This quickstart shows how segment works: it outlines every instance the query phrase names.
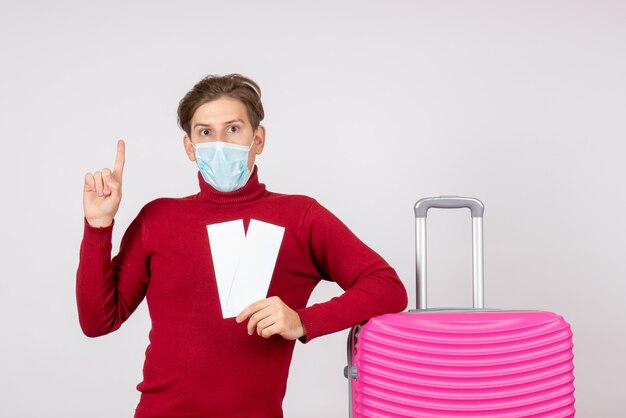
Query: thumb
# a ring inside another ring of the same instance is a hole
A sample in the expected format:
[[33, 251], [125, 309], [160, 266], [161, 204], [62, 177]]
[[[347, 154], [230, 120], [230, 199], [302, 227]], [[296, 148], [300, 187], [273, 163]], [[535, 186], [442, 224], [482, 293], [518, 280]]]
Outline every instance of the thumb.
[[114, 175], [109, 175], [104, 178], [104, 179], [107, 184], [109, 187], [113, 192], [117, 192], [121, 189], [121, 185], [120, 181], [117, 180]]

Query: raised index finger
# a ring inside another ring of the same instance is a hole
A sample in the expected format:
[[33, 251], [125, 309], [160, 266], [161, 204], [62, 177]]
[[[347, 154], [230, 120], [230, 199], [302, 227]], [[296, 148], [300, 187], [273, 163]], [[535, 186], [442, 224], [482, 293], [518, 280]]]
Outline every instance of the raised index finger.
[[117, 151], [114, 166], [113, 174], [121, 178], [123, 171], [125, 160], [125, 142], [120, 139], [117, 143]]

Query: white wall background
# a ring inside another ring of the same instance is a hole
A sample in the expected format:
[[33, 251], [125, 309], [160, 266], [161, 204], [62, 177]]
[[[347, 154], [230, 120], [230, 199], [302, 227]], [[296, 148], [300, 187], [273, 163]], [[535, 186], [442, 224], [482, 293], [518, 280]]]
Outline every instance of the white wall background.
[[[82, 335], [77, 320], [74, 285], [82, 227], [82, 183], [84, 173], [113, 165], [116, 139], [125, 138], [127, 147], [124, 194], [114, 233], [114, 253], [125, 229], [143, 204], [158, 196], [182, 196], [197, 192], [196, 168], [185, 158], [175, 114], [179, 99], [205, 74], [241, 72], [261, 84], [266, 112], [267, 148], [258, 161], [261, 179], [271, 191], [310, 194], [331, 210], [396, 268], [410, 292], [410, 305], [414, 307], [413, 204], [419, 197], [446, 194], [477, 196], [485, 202], [486, 305], [490, 307], [544, 309], [559, 312], [571, 323], [575, 336], [576, 394], [579, 417], [617, 417], [626, 414], [625, 251], [625, 220], [626, 52], [626, 3], [619, 1], [324, 1], [306, 2], [274, 1], [84, 2], [75, 0], [2, 2], [0, 16], [0, 190], [0, 417], [131, 417], [136, 405], [149, 323], [145, 303], [117, 333], [93, 340]], [[342, 375], [347, 330], [296, 347], [284, 408], [286, 417], [347, 417], [347, 383]], [[470, 305], [470, 222], [466, 211], [437, 212], [430, 215], [430, 301], [433, 306]], [[340, 294], [337, 285], [323, 284], [315, 290], [311, 303]]]

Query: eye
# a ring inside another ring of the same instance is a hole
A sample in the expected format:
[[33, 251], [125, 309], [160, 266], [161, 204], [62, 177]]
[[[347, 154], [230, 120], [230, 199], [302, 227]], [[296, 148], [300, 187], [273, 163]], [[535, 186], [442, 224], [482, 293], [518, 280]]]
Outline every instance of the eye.
[[200, 135], [203, 136], [208, 136], [210, 134], [210, 130], [208, 129], [203, 129], [200, 131]]
[[239, 131], [241, 129], [238, 126], [232, 125], [228, 127], [227, 130], [230, 133], [235, 133]]

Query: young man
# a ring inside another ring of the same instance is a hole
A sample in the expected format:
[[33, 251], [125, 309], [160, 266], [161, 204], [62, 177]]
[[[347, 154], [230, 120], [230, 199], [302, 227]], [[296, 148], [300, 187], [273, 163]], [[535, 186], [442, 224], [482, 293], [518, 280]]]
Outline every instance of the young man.
[[[224, 76], [208, 76], [196, 84], [179, 103], [178, 116], [185, 152], [198, 166], [199, 193], [187, 197], [157, 199], [145, 205], [123, 235], [118, 255], [111, 259], [111, 234], [121, 198], [125, 143], [118, 141], [114, 168], [86, 174], [84, 186], [84, 231], [77, 274], [77, 302], [81, 327], [86, 336], [95, 337], [117, 330], [146, 296], [152, 323], [141, 382], [137, 387], [142, 396], [134, 414], [136, 418], [163, 417], [282, 418], [282, 406], [295, 339], [305, 343], [317, 337], [344, 329], [383, 313], [403, 311], [407, 303], [406, 290], [393, 269], [376, 253], [360, 241], [346, 226], [311, 197], [271, 193], [259, 180], [255, 159], [265, 148], [265, 129], [260, 123], [264, 116], [258, 84], [238, 74]], [[307, 308], [307, 299], [321, 279], [334, 280], [345, 292], [340, 296]], [[261, 286], [264, 295], [239, 311], [229, 312], [234, 293]]]

